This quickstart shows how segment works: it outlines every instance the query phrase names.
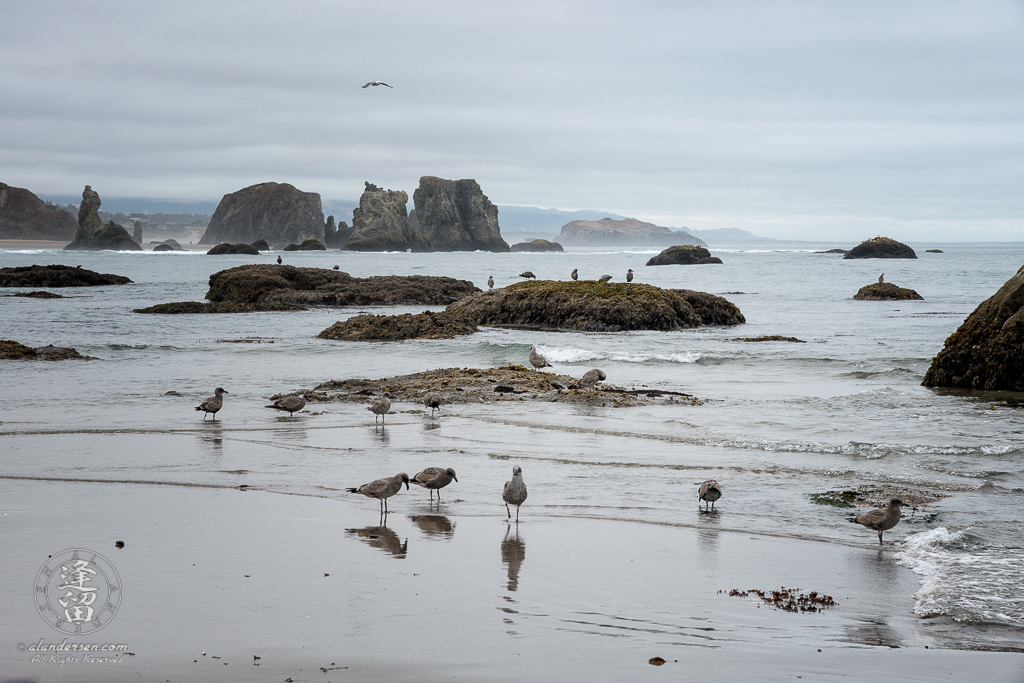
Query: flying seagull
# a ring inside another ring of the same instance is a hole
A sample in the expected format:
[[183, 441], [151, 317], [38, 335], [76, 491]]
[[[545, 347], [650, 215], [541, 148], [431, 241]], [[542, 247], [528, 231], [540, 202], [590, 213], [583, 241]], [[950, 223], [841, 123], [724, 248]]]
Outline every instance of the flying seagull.
[[368, 82], [360, 88], [366, 88], [372, 86], [385, 86], [390, 88], [394, 87], [387, 84], [381, 81], [374, 81], [372, 82]]

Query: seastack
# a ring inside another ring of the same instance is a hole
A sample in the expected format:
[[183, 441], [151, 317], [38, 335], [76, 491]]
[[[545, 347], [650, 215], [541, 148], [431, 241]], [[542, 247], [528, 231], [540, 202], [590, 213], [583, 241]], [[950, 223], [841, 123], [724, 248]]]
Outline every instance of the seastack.
[[353, 211], [353, 224], [351, 234], [343, 249], [355, 251], [403, 251], [426, 252], [431, 251], [429, 242], [420, 234], [412, 231], [407, 212], [408, 194], [403, 191], [385, 190], [365, 181], [365, 188], [358, 207]]
[[1024, 357], [1020, 351], [1024, 346], [1024, 266], [991, 297], [982, 303], [946, 341], [944, 347], [933, 360], [924, 378], [923, 385], [933, 387], [958, 387], [991, 390], [1024, 391]]
[[686, 265], [719, 264], [723, 263], [720, 258], [711, 256], [708, 250], [702, 246], [684, 245], [671, 246], [647, 261], [646, 266], [671, 265]]
[[608, 217], [597, 221], [572, 221], [563, 226], [558, 238], [560, 244], [574, 246], [624, 246], [628, 245], [665, 246], [685, 244], [707, 247], [705, 242], [683, 231], [673, 231], [668, 228], [632, 219], [615, 220]]
[[408, 220], [413, 233], [421, 233], [429, 243], [431, 251], [473, 251], [510, 252], [509, 245], [502, 239], [498, 222], [498, 209], [483, 193], [478, 183], [472, 179], [448, 180], [430, 176], [423, 176], [413, 196], [415, 210]]
[[88, 184], [84, 189], [78, 217], [78, 228], [72, 243], [64, 247], [65, 250], [90, 250], [141, 251], [143, 247], [134, 241], [125, 228], [111, 221], [104, 225], [98, 214], [101, 203], [99, 196]]
[[877, 237], [865, 241], [845, 254], [844, 259], [891, 258], [916, 259], [918, 258], [913, 249], [907, 245], [887, 237]]
[[0, 183], [0, 239], [37, 240], [73, 240], [76, 230], [75, 216], [65, 210], [45, 202], [28, 190]]
[[311, 238], [323, 242], [325, 223], [319, 194], [303, 192], [289, 184], [269, 182], [247, 187], [236, 192], [224, 195], [199, 243], [203, 245], [214, 245], [222, 243], [251, 243], [257, 240], [265, 240], [272, 245], [280, 247], [291, 243], [300, 243]]

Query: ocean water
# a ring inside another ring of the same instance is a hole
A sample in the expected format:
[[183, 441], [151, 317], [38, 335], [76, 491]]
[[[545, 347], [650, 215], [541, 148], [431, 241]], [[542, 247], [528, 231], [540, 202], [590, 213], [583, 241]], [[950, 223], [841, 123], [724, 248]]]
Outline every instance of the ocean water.
[[[814, 504], [811, 494], [866, 485], [894, 484], [944, 492], [948, 497], [917, 510], [886, 535], [904, 567], [920, 581], [914, 612], [946, 647], [1024, 650], [1024, 544], [1020, 531], [1024, 515], [1024, 394], [927, 389], [919, 385], [932, 357], [968, 314], [1024, 265], [1024, 245], [940, 245], [945, 254], [923, 253], [933, 245], [915, 245], [919, 260], [855, 260], [805, 249], [713, 249], [724, 265], [644, 267], [656, 250], [580, 250], [554, 254], [285, 253], [286, 262], [299, 266], [332, 267], [360, 276], [391, 274], [446, 275], [503, 286], [529, 268], [541, 279], [565, 279], [574, 267], [587, 279], [633, 269], [638, 282], [717, 293], [739, 305], [748, 324], [677, 331], [600, 334], [494, 329], [452, 340], [367, 344], [317, 340], [315, 334], [341, 318], [360, 313], [418, 312], [424, 308], [315, 309], [307, 312], [190, 316], [142, 316], [131, 309], [170, 301], [203, 300], [210, 274], [239, 264], [274, 261], [278, 255], [206, 257], [202, 252], [87, 253], [0, 250], [0, 266], [61, 263], [130, 276], [134, 285], [56, 290], [70, 299], [0, 298], [0, 337], [32, 345], [72, 346], [95, 362], [3, 363], [0, 476], [250, 487], [276, 492], [341, 498], [344, 487], [433, 464], [456, 468], [460, 481], [444, 491], [461, 516], [503, 515], [499, 492], [513, 464], [521, 465], [531, 495], [523, 514], [617, 520], [638, 524], [676, 525], [871, 547], [877, 535], [847, 521], [852, 511]], [[541, 403], [446, 405], [437, 419], [417, 405], [397, 403], [382, 430], [360, 404], [312, 404], [294, 419], [263, 408], [270, 395], [311, 388], [330, 379], [383, 377], [443, 367], [484, 367], [525, 361], [531, 343], [562, 373], [578, 375], [599, 366], [615, 385], [667, 388], [696, 395], [703, 404], [611, 409]], [[857, 302], [850, 297], [884, 271], [886, 281], [917, 290], [925, 301]], [[714, 515], [697, 514], [696, 482], [715, 477], [725, 490]], [[230, 391], [218, 421], [205, 421], [193, 408], [219, 385]], [[745, 343], [735, 338], [777, 334], [796, 337], [807, 343]]]

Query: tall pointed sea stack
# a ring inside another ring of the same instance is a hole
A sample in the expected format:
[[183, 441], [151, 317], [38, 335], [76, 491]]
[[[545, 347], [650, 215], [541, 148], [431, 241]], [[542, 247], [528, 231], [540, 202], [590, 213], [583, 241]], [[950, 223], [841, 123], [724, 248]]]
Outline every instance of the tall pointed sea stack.
[[64, 247], [65, 250], [92, 250], [141, 251], [142, 247], [134, 241], [125, 228], [111, 221], [105, 225], [97, 214], [101, 204], [100, 196], [87, 184], [83, 191], [78, 220], [78, 228], [73, 242]]
[[408, 201], [408, 194], [403, 191], [385, 190], [366, 181], [359, 206], [354, 210], [352, 232], [343, 249], [357, 251], [403, 251], [426, 252], [431, 251], [430, 243], [424, 236], [411, 228], [406, 206]]

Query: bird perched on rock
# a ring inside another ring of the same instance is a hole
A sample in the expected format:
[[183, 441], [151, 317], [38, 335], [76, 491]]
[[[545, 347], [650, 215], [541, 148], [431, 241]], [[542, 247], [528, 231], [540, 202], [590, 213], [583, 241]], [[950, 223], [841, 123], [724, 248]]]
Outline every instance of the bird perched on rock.
[[334, 265], [332, 270], [339, 271], [340, 269], [339, 265]]
[[368, 497], [376, 498], [380, 500], [381, 514], [388, 513], [386, 500], [399, 492], [404, 482], [408, 491], [410, 479], [406, 473], [399, 473], [393, 477], [379, 479], [355, 488], [347, 488], [346, 491], [350, 493], [358, 493]]
[[368, 410], [375, 414], [375, 425], [376, 423], [376, 416], [380, 416], [382, 424], [385, 416], [389, 411], [391, 406], [390, 393], [384, 392], [375, 402], [366, 408]]
[[628, 269], [627, 272], [626, 277], [626, 281], [628, 282], [632, 282], [634, 275], [632, 269]]
[[698, 509], [700, 509], [700, 500], [705, 501], [705, 511], [708, 511], [708, 502], [713, 510], [715, 500], [721, 498], [722, 493], [720, 485], [714, 480], [708, 480], [700, 483], [698, 493]]
[[431, 491], [431, 499], [433, 499], [433, 491], [437, 490], [438, 496], [438, 501], [440, 501], [440, 489], [445, 487], [453, 480], [458, 482], [455, 471], [451, 468], [428, 467], [414, 476], [410, 481], [412, 483], [427, 489]]
[[374, 82], [369, 82], [360, 87], [364, 89], [371, 86], [385, 86], [393, 89], [393, 87], [386, 83], [382, 81], [372, 81]]
[[544, 367], [551, 367], [546, 358], [536, 351], [535, 346], [531, 346], [529, 357], [530, 364], [537, 370]]
[[487, 282], [489, 289], [493, 289], [494, 285], [494, 281], [492, 276], [489, 276]]
[[577, 281], [578, 279], [578, 269], [574, 268], [570, 276], [573, 281]]
[[282, 398], [272, 404], [265, 407], [289, 412], [290, 415], [304, 408], [307, 400], [305, 394], [293, 395]]
[[435, 410], [440, 409], [443, 399], [441, 394], [430, 390], [424, 397], [424, 405], [432, 410], [432, 417]]
[[230, 393], [219, 387], [215, 391], [215, 395], [207, 398], [194, 410], [200, 411], [204, 411], [204, 421], [208, 414], [212, 413], [214, 421], [216, 418], [216, 414], [223, 406], [223, 394]]
[[604, 283], [608, 282], [613, 278], [611, 277], [613, 276], [605, 274], [607, 275], [603, 275], [599, 278], [599, 282]]
[[519, 274], [519, 276], [528, 279], [536, 279], [536, 276], [530, 271], [523, 271], [525, 272]]
[[502, 494], [502, 498], [506, 505], [508, 519], [511, 519], [511, 515], [509, 505], [516, 505], [517, 509], [517, 513], [516, 522], [518, 523], [519, 508], [527, 498], [527, 489], [522, 477], [522, 469], [518, 466], [513, 466], [513, 479], [505, 483]]
[[883, 544], [882, 540], [883, 532], [896, 526], [902, 518], [901, 507], [907, 505], [898, 499], [892, 499], [886, 508], [877, 509], [855, 517], [847, 518], [852, 523], [858, 523], [870, 529], [878, 531], [879, 544]]
[[884, 282], [884, 273], [883, 273], [879, 276], [878, 281], [879, 285], [880, 284]]
[[584, 374], [576, 384], [571, 388], [583, 388], [594, 387], [598, 381], [603, 381], [606, 379], [606, 375], [602, 370], [594, 368]]
[[283, 262], [282, 257], [279, 255], [277, 258], [277, 262], [278, 264], [282, 264]]

